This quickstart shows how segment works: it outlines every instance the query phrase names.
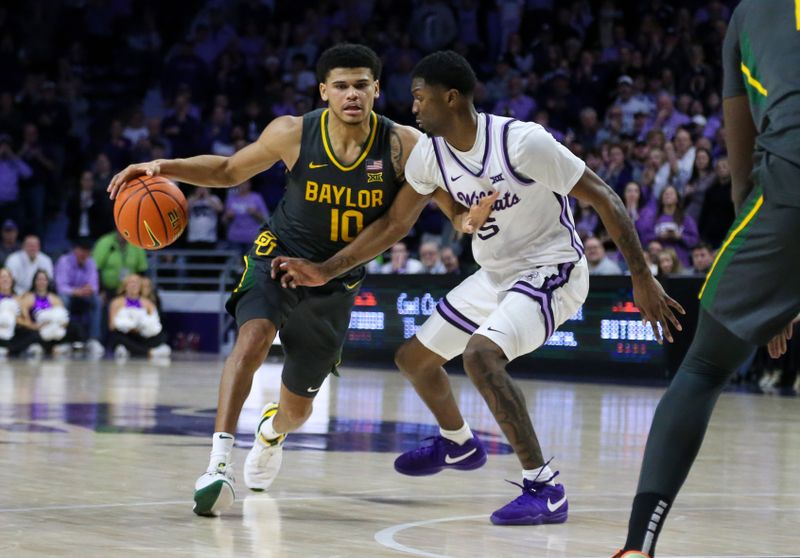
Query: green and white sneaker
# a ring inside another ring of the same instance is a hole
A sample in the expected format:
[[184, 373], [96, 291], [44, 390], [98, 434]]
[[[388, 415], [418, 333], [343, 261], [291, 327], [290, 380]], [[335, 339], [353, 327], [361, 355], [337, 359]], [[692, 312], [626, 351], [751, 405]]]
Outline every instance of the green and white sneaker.
[[206, 473], [199, 477], [195, 485], [194, 500], [195, 504], [193, 510], [195, 514], [202, 516], [217, 516], [232, 505], [235, 499], [234, 482], [231, 463], [220, 463], [209, 468]]
[[244, 480], [247, 487], [254, 491], [264, 491], [271, 485], [279, 472], [282, 460], [282, 446], [287, 434], [281, 435], [273, 440], [266, 440], [260, 431], [262, 424], [277, 413], [278, 407], [277, 402], [267, 403], [262, 412], [262, 416], [256, 429], [254, 444], [247, 456], [244, 466]]

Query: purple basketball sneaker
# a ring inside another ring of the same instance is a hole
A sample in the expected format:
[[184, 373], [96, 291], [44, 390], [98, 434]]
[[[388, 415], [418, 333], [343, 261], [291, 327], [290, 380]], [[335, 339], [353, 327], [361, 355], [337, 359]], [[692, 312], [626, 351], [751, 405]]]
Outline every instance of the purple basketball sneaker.
[[395, 459], [394, 467], [399, 473], [412, 476], [422, 476], [435, 474], [445, 468], [451, 468], [461, 470], [471, 470], [476, 469], [484, 465], [487, 459], [487, 455], [478, 437], [473, 434], [473, 438], [462, 445], [456, 443], [441, 436], [435, 436], [424, 439], [422, 445], [416, 449], [403, 453]]
[[545, 481], [531, 481], [523, 478], [523, 485], [510, 481], [506, 481], [522, 488], [522, 494], [511, 502], [493, 513], [490, 518], [492, 523], [496, 525], [535, 525], [559, 523], [566, 522], [568, 515], [568, 504], [563, 485], [559, 484], [551, 485], [547, 483], [558, 475], [557, 471], [551, 478]]

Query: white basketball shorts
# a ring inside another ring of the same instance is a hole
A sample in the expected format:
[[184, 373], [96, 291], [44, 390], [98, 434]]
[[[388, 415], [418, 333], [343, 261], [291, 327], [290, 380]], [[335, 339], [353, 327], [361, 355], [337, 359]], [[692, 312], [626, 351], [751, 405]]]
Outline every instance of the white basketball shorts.
[[589, 286], [589, 275], [586, 260], [582, 259], [576, 263], [566, 263], [555, 266], [542, 266], [520, 274], [508, 289], [499, 289], [483, 269], [477, 271], [448, 293], [437, 305], [436, 310], [415, 334], [422, 344], [448, 361], [463, 352], [471, 336], [476, 333], [489, 338], [502, 349], [509, 361], [528, 353], [543, 345], [558, 327], [575, 314], [586, 299]]

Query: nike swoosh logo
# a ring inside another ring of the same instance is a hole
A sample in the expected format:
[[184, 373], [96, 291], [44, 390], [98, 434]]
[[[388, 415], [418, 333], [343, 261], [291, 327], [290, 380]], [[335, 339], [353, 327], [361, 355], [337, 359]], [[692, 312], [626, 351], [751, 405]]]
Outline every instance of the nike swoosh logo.
[[329, 165], [327, 163], [321, 164], [316, 164], [312, 162], [310, 162], [308, 166], [309, 169], [315, 169], [325, 167]]
[[307, 391], [312, 393], [315, 392], [319, 391], [320, 387], [314, 388], [309, 387], [308, 389], [307, 387]]
[[233, 437], [232, 436], [224, 435], [220, 435], [219, 438], [222, 439], [233, 439]]
[[551, 503], [550, 499], [548, 497], [547, 504], [548, 509], [550, 512], [554, 512], [560, 508], [566, 501], [567, 499], [565, 494], [560, 500], [555, 503]]
[[487, 330], [490, 331], [496, 332], [501, 334], [505, 335], [505, 333], [501, 331], [495, 329], [491, 327], [487, 327]]
[[466, 459], [477, 451], [477, 448], [473, 448], [472, 450], [460, 456], [456, 457], [452, 457], [448, 454], [445, 455], [445, 462], [448, 464], [455, 464], [460, 462]]
[[155, 235], [152, 231], [147, 221], [143, 220], [144, 226], [153, 244], [153, 248], [161, 248], [162, 244]]
[[450, 177], [451, 182], [454, 182], [461, 178], [464, 175], [460, 175], [456, 177]]
[[350, 284], [346, 284], [344, 285], [347, 290], [351, 290], [356, 288], [357, 287], [358, 287], [362, 280], [359, 280], [355, 282]]

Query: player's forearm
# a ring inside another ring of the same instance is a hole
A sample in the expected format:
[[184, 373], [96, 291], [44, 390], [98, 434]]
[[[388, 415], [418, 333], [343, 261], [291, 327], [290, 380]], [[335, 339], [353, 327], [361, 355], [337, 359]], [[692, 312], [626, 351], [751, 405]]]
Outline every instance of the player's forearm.
[[233, 186], [241, 182], [231, 170], [228, 164], [229, 157], [213, 155], [202, 155], [183, 159], [166, 159], [156, 161], [160, 168], [160, 174], [168, 178], [185, 183], [206, 187], [215, 187], [224, 188]]
[[607, 231], [623, 255], [633, 277], [651, 273], [643, 256], [643, 250], [636, 230], [619, 196], [609, 187], [606, 185], [601, 199], [593, 205]]
[[723, 99], [723, 107], [726, 135], [726, 145], [728, 152], [728, 159], [731, 176], [731, 189], [732, 199], [737, 214], [753, 187], [751, 176], [753, 165], [753, 155], [757, 133], [749, 106], [749, 102], [747, 96], [740, 96]]
[[405, 237], [410, 227], [406, 227], [405, 224], [392, 219], [387, 214], [372, 223], [358, 234], [351, 243], [329, 259], [322, 263], [322, 269], [328, 280], [338, 276], [359, 265], [372, 259], [386, 250]]

